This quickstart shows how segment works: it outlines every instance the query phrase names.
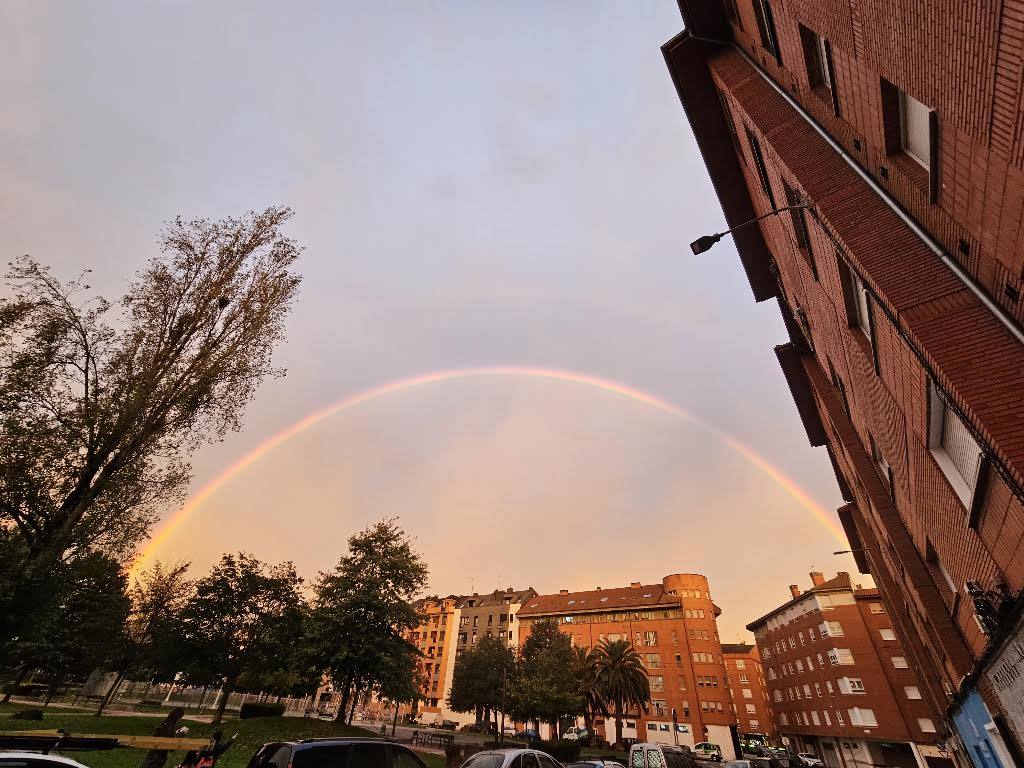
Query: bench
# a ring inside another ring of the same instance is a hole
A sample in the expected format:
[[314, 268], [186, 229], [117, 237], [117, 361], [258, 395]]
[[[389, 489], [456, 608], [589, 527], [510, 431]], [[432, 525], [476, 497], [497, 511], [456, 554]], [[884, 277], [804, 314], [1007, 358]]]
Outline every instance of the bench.
[[134, 708], [139, 711], [160, 711], [162, 708], [162, 701], [153, 701], [141, 701], [134, 705]]
[[443, 733], [431, 733], [415, 731], [412, 736], [412, 744], [417, 745], [428, 746], [435, 742], [439, 747], [451, 745], [455, 743], [455, 735]]

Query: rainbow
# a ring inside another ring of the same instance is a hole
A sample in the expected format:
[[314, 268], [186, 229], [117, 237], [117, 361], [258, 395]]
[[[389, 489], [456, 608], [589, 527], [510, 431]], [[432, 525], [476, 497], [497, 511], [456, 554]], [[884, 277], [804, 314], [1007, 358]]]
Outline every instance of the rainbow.
[[347, 410], [386, 396], [429, 385], [474, 378], [497, 377], [517, 377], [562, 382], [586, 386], [626, 398], [646, 405], [699, 426], [735, 451], [771, 478], [822, 524], [842, 544], [846, 544], [845, 537], [834, 518], [791, 478], [755, 451], [728, 434], [706, 423], [680, 407], [657, 396], [616, 381], [566, 370], [513, 366], [491, 366], [443, 370], [392, 381], [349, 396], [309, 414], [304, 418], [272, 436], [234, 462], [206, 484], [176, 513], [169, 518], [138, 553], [130, 568], [131, 573], [137, 573], [142, 566], [169, 537], [223, 486], [283, 444], [319, 423]]

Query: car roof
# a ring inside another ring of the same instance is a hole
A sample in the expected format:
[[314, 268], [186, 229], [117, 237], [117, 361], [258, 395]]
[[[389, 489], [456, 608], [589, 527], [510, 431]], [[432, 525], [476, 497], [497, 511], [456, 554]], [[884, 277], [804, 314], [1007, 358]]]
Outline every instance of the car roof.
[[36, 761], [43, 760], [59, 763], [69, 766], [75, 766], [78, 768], [85, 768], [83, 764], [69, 758], [60, 755], [46, 754], [38, 752], [18, 751], [0, 751], [0, 761], [7, 760], [32, 760]]
[[390, 744], [396, 746], [404, 746], [395, 742], [384, 739], [369, 737], [316, 737], [294, 742], [271, 742], [271, 744], [279, 744], [283, 746], [293, 746], [297, 748], [309, 748], [319, 746], [343, 746], [347, 745], [371, 743], [380, 744]]

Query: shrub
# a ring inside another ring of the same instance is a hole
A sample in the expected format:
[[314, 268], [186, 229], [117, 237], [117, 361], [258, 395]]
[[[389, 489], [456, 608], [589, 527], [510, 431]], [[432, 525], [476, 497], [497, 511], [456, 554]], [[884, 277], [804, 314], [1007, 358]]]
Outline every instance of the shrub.
[[20, 720], [41, 721], [43, 718], [43, 709], [33, 708], [17, 711], [13, 713], [9, 716], [13, 719]]
[[285, 707], [284, 703], [262, 702], [247, 702], [242, 704], [239, 714], [239, 719], [246, 719], [264, 717], [280, 717], [284, 715]]
[[531, 741], [530, 748], [544, 752], [560, 762], [565, 763], [575, 762], [580, 758], [581, 746], [577, 741], [560, 740], [556, 741]]

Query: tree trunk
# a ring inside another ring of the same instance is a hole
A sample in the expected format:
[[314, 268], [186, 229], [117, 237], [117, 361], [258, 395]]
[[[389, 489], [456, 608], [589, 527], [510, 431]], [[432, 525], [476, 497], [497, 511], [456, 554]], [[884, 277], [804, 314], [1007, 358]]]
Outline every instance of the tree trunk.
[[109, 704], [124, 679], [126, 674], [126, 670], [122, 668], [118, 672], [112, 685], [102, 699], [94, 715], [98, 717], [102, 715], [104, 710]]
[[211, 723], [214, 727], [222, 722], [224, 714], [230, 695], [234, 692], [234, 688], [236, 684], [236, 680], [232, 678], [225, 681], [217, 707]]
[[500, 729], [499, 721], [499, 717], [498, 710], [495, 708], [493, 711], [494, 716], [495, 732], [495, 741], [500, 743], [502, 736]]
[[361, 688], [357, 687], [351, 701], [350, 709], [348, 715], [347, 724], [351, 725], [352, 721], [354, 717], [354, 712], [356, 708], [361, 690]]
[[617, 749], [622, 743], [623, 716], [621, 703], [617, 702], [616, 705], [616, 720], [615, 733], [616, 741], [615, 745]]
[[591, 710], [587, 707], [583, 711], [584, 725], [585, 729], [589, 737], [593, 737], [594, 734], [592, 726], [593, 719]]
[[54, 677], [48, 685], [46, 697], [42, 707], [48, 706], [55, 696], [60, 685], [63, 681], [66, 675], [66, 671], [62, 671]]
[[20, 669], [17, 676], [13, 682], [11, 683], [0, 702], [5, 704], [9, 702], [15, 689], [22, 684], [29, 671], [29, 664], [24, 664]]
[[396, 700], [394, 703], [394, 708], [395, 708], [393, 721], [392, 726], [392, 739], [396, 738], [395, 737], [398, 719], [399, 713], [399, 702]]
[[335, 715], [335, 721], [343, 723], [348, 706], [351, 689], [353, 682], [353, 675], [349, 673], [342, 691], [342, 697]]

